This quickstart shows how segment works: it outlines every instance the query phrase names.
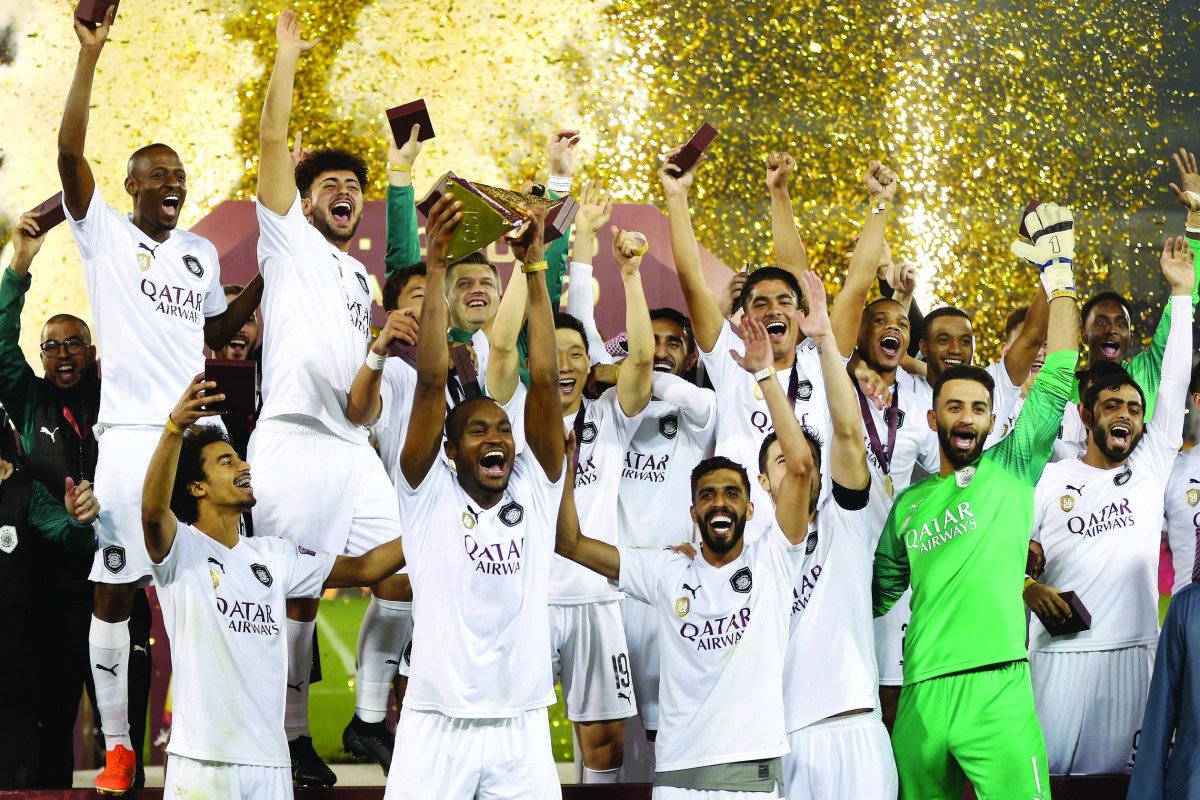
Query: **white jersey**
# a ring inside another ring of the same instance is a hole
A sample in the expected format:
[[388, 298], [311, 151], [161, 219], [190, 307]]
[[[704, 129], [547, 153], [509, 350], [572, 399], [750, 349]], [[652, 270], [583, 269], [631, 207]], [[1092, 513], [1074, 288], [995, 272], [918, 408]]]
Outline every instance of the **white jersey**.
[[[650, 405], [636, 416], [627, 418], [619, 403], [616, 386], [608, 389], [596, 400], [581, 406], [576, 415], [564, 418], [564, 428], [576, 430], [578, 455], [575, 471], [575, 499], [581, 532], [588, 537], [613, 545], [618, 542], [618, 493], [621, 482], [625, 453], [635, 432], [648, 412]], [[550, 602], [557, 606], [620, 599], [622, 595], [603, 576], [555, 554], [551, 571]]]
[[1177, 455], [1168, 481], [1165, 500], [1166, 516], [1166, 526], [1175, 574], [1172, 595], [1196, 580], [1200, 572], [1197, 559], [1197, 543], [1200, 539], [1200, 447], [1195, 447]]
[[[1081, 457], [1086, 450], [1088, 433], [1079, 414], [1077, 401], [1068, 400], [1064, 408], [1063, 421], [1059, 433], [1054, 442], [1050, 462], [1054, 463], [1059, 461]], [[996, 426], [1002, 430], [1001, 439], [1013, 429], [1026, 398], [1019, 395], [1012, 405], [1012, 409], [1001, 426], [1002, 420], [997, 415]]]
[[[730, 355], [730, 350], [744, 354], [744, 344], [726, 319], [715, 344], [710, 352], [699, 349], [700, 360], [717, 393], [716, 455], [727, 457], [743, 466], [751, 478], [751, 499], [763, 519], [769, 518], [767, 511], [773, 507], [769, 494], [754, 479], [758, 472], [758, 458], [763, 439], [774, 429], [761, 389], [750, 374], [737, 365]], [[806, 340], [797, 346], [793, 369], [779, 371], [777, 377], [786, 395], [795, 382], [795, 413], [800, 422], [816, 431], [822, 441], [828, 441], [830, 427], [827, 403], [819, 356], [812, 340]], [[759, 531], [765, 523], [750, 523]]]
[[1173, 308], [1155, 414], [1146, 427], [1144, 436], [1124, 465], [1107, 471], [1091, 467], [1074, 458], [1047, 465], [1035, 491], [1033, 539], [1042, 542], [1047, 566], [1039, 581], [1063, 591], [1074, 591], [1092, 616], [1091, 630], [1052, 638], [1035, 615], [1030, 621], [1030, 650], [1051, 652], [1109, 650], [1157, 642], [1159, 632], [1157, 579], [1164, 504], [1164, 490], [1181, 441], [1184, 404], [1190, 368], [1191, 330], [1190, 298], [1182, 296]]
[[92, 196], [83, 219], [76, 221], [68, 211], [66, 217], [79, 252], [96, 328], [96, 341], [104, 369], [98, 422], [113, 425], [161, 425], [195, 375], [204, 370], [204, 327], [206, 318], [222, 314], [228, 307], [220, 281], [220, 267], [216, 250], [208, 240], [186, 231], [174, 230], [163, 243], [154, 242], [124, 215], [105, 203], [97, 187]]
[[[786, 728], [790, 734], [831, 716], [857, 709], [877, 708], [878, 673], [875, 654], [871, 588], [875, 533], [872, 529], [871, 491], [854, 492], [832, 484], [832, 490], [822, 501], [805, 543], [806, 558], [802, 575], [793, 588], [790, 629], [784, 675], [784, 696]], [[830, 680], [816, 680], [819, 675], [837, 676]], [[861, 508], [846, 508], [840, 503], [847, 502]]]
[[993, 429], [985, 441], [985, 449], [989, 448], [1003, 439], [1010, 432], [1024, 400], [1021, 394], [1021, 386], [1013, 384], [1002, 357], [1000, 361], [991, 364], [984, 368], [994, 383], [992, 409], [995, 419]]
[[[618, 495], [619, 543], [635, 547], [660, 547], [693, 540], [695, 529], [688, 510], [692, 504], [690, 477], [692, 469], [712, 451], [715, 426], [715, 412], [705, 420], [695, 420], [679, 406], [656, 399], [651, 401], [633, 432], [632, 439], [625, 452]], [[714, 393], [696, 387], [697, 392]]]
[[173, 545], [161, 564], [151, 565], [171, 650], [174, 714], [167, 753], [210, 762], [287, 768], [291, 763], [283, 725], [287, 674], [286, 598], [319, 598], [336, 556], [312, 551], [277, 537], [243, 537], [230, 549], [190, 525], [178, 524]]
[[710, 565], [701, 554], [692, 559], [666, 551], [620, 547], [620, 588], [630, 596], [655, 607], [661, 661], [660, 724], [656, 742], [656, 772], [778, 757], [788, 752], [783, 709], [783, 673], [793, 586], [804, 568], [805, 544], [793, 546], [774, 523], [760, 539], [745, 543], [737, 559], [718, 569]]
[[284, 217], [277, 215], [261, 203], [256, 204], [259, 224], [258, 261], [264, 284], [262, 307], [264, 320], [262, 401], [261, 420], [273, 419], [323, 428], [339, 438], [356, 443], [367, 441], [367, 428], [354, 425], [344, 415], [350, 386], [364, 358], [369, 341], [372, 297], [365, 267], [357, 259], [337, 249], [303, 216], [299, 192]]
[[500, 502], [485, 510], [463, 490], [455, 472], [441, 459], [436, 460], [421, 485], [413, 489], [401, 475], [400, 513], [405, 523], [404, 544], [408, 570], [414, 591], [412, 659], [405, 709], [436, 712], [456, 718], [511, 718], [556, 702], [548, 654], [550, 643], [547, 590], [562, 483], [550, 481], [533, 455], [527, 450], [514, 458], [509, 484]]

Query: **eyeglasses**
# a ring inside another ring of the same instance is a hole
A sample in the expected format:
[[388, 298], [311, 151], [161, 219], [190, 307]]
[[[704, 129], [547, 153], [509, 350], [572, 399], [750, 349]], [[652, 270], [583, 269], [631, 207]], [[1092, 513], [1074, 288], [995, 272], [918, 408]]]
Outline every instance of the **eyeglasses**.
[[67, 352], [73, 355], [81, 353], [87, 345], [81, 338], [73, 337], [61, 342], [51, 339], [41, 343], [40, 350], [44, 355], [53, 357], [60, 353], [61, 348], [65, 347]]

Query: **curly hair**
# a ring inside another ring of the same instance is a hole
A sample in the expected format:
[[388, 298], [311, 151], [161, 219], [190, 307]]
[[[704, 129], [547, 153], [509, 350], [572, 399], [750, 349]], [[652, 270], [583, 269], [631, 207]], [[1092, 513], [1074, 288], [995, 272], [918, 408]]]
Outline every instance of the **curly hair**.
[[193, 524], [198, 517], [198, 501], [188, 490], [189, 483], [204, 481], [207, 477], [204, 470], [202, 451], [210, 444], [230, 441], [225, 433], [216, 427], [206, 425], [193, 427], [184, 432], [170, 504], [172, 511], [179, 520], [187, 524]]
[[302, 159], [295, 167], [295, 177], [298, 190], [303, 198], [310, 198], [312, 184], [324, 173], [339, 171], [350, 171], [354, 173], [362, 190], [366, 190], [368, 179], [368, 167], [362, 158], [346, 150], [334, 148], [316, 149]]

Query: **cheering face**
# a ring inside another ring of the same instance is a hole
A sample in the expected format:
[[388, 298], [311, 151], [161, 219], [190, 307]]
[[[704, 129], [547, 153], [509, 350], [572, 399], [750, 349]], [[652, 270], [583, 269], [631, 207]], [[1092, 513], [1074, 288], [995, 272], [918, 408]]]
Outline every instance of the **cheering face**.
[[1107, 461], [1117, 463], [1122, 462], [1128, 458], [1144, 434], [1144, 409], [1140, 395], [1133, 386], [1125, 385], [1113, 390], [1102, 390], [1092, 410], [1081, 408], [1081, 418], [1097, 448]]
[[447, 279], [447, 295], [451, 324], [463, 330], [476, 331], [483, 327], [495, 315], [499, 300], [499, 290], [496, 275], [491, 266], [486, 264], [460, 263], [451, 267]]
[[799, 339], [799, 324], [796, 318], [799, 308], [796, 296], [785, 282], [778, 280], [764, 280], [751, 287], [751, 294], [743, 305], [746, 314], [765, 325], [775, 359], [785, 358], [789, 352], [794, 352]]
[[240, 458], [229, 442], [215, 442], [205, 446], [201, 452], [204, 480], [189, 485], [189, 489], [198, 499], [211, 503], [219, 508], [233, 508], [243, 512], [251, 508], [257, 503], [251, 483], [250, 465]]
[[983, 450], [985, 441], [995, 422], [987, 387], [977, 381], [960, 379], [946, 382], [938, 395], [936, 407], [928, 412], [929, 425], [937, 432], [942, 452], [956, 470], [976, 461]]
[[330, 242], [336, 245], [345, 244], [352, 239], [361, 220], [363, 209], [362, 189], [354, 172], [349, 170], [332, 170], [318, 175], [310, 187], [310, 197], [304, 201], [304, 211], [318, 231]]
[[[786, 459], [783, 454], [779, 443], [776, 439], [768, 446], [766, 466], [766, 473], [759, 473], [758, 478], [759, 485], [771, 496], [774, 505], [778, 502], [777, 494], [786, 474]], [[821, 485], [819, 468], [810, 485], [810, 514], [815, 513]]]
[[87, 330], [79, 321], [67, 320], [45, 325], [41, 333], [40, 358], [46, 376], [57, 389], [70, 389], [78, 385], [85, 374], [95, 369], [95, 348], [92, 344]]
[[186, 173], [178, 155], [170, 147], [161, 146], [152, 148], [137, 156], [130, 165], [130, 173], [125, 182], [125, 189], [134, 199], [136, 221], [144, 221], [155, 229], [169, 231], [176, 227], [181, 209], [187, 194], [186, 183]]
[[935, 382], [937, 376], [954, 366], [971, 365], [973, 358], [974, 340], [971, 322], [958, 316], [941, 316], [929, 323], [920, 344], [921, 351], [931, 368], [930, 383]]
[[557, 351], [558, 355], [560, 395], [564, 414], [577, 409], [590, 369], [590, 363], [586, 344], [575, 329], [561, 327], [556, 329]]
[[734, 549], [742, 540], [746, 522], [753, 515], [753, 506], [749, 501], [747, 489], [738, 473], [730, 469], [717, 469], [701, 477], [698, 482], [691, 512], [693, 520], [697, 524], [705, 547], [717, 554], [725, 554]]
[[908, 348], [910, 327], [906, 312], [901, 305], [889, 300], [885, 300], [873, 304], [864, 310], [860, 324], [858, 343], [858, 350], [865, 362], [875, 371], [891, 372], [896, 369]]
[[492, 494], [502, 493], [508, 485], [515, 449], [510, 422], [505, 412], [493, 401], [477, 401], [463, 412], [467, 415], [459, 430], [449, 432], [453, 439], [448, 438], [445, 446], [446, 454], [455, 465], [460, 482], [465, 486], [475, 486], [482, 492]]
[[426, 277], [422, 275], [415, 275], [408, 280], [397, 299], [397, 310], [411, 310], [419, 312], [422, 306], [425, 293]]
[[[215, 353], [215, 357], [222, 359], [237, 360], [247, 360], [251, 349], [257, 341], [259, 331], [260, 330], [256, 311], [242, 326], [225, 347]], [[228, 293], [225, 298], [229, 301], [238, 295]]]
[[653, 370], [659, 372], [680, 375], [693, 365], [697, 355], [689, 353], [688, 342], [685, 331], [676, 323], [668, 319], [660, 318], [652, 321], [655, 343], [655, 348]]
[[1088, 360], [1093, 363], [1099, 360], [1105, 360], [1120, 364], [1125, 360], [1131, 345], [1131, 321], [1123, 305], [1113, 300], [1104, 300], [1092, 307], [1084, 324], [1084, 333], [1088, 349]]

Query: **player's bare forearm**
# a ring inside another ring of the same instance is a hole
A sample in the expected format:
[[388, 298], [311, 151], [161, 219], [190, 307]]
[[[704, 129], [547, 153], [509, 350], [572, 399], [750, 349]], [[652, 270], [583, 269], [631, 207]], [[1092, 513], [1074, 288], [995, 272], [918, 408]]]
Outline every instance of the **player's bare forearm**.
[[556, 482], [563, 473], [564, 444], [561, 401], [559, 397], [557, 342], [555, 335], [553, 314], [543, 271], [527, 274], [528, 342], [530, 384], [526, 401], [525, 422], [527, 443], [548, 478]]
[[808, 531], [811, 481], [815, 479], [815, 466], [811, 452], [790, 401], [777, 380], [773, 376], [759, 382], [786, 465], [787, 470], [780, 487], [776, 501], [776, 519], [783, 532], [793, 545], [804, 541]]
[[692, 323], [694, 336], [699, 347], [709, 353], [715, 345], [725, 320], [719, 305], [704, 280], [701, 267], [699, 248], [691, 223], [686, 195], [668, 195], [666, 202], [671, 243], [677, 274]]
[[371, 586], [397, 573], [406, 566], [401, 537], [397, 537], [389, 542], [378, 546], [357, 557], [339, 556], [335, 559], [334, 565], [324, 584], [324, 588], [341, 588]]
[[807, 254], [796, 226], [791, 202], [786, 185], [770, 190], [770, 210], [773, 241], [777, 266], [798, 276], [809, 269]]
[[260, 305], [263, 293], [264, 285], [261, 274], [256, 273], [246, 286], [243, 291], [229, 302], [226, 311], [219, 315], [206, 318], [204, 332], [206, 346], [215, 351], [224, 348], [233, 337], [254, 314]]
[[448, 329], [448, 307], [445, 295], [445, 264], [427, 271], [426, 289], [420, 316], [424, 329], [434, 335], [419, 336], [417, 347], [417, 364], [418, 376], [413, 399], [412, 413], [401, 455], [401, 469], [410, 486], [415, 488], [421, 483], [436, 460], [441, 442], [446, 413], [445, 390], [449, 365], [449, 348], [446, 336], [437, 334]]
[[882, 251], [887, 220], [886, 208], [882, 213], [869, 212], [866, 216], [858, 241], [851, 258], [844, 284], [830, 312], [830, 319], [839, 350], [843, 356], [849, 356], [856, 346], [861, 319], [868, 292], [874, 283]]
[[279, 215], [286, 214], [296, 195], [294, 167], [287, 140], [295, 78], [300, 52], [295, 46], [280, 46], [277, 50], [273, 69], [267, 90], [260, 120], [260, 154], [258, 198], [269, 210]]
[[364, 363], [359, 368], [352, 382], [348, 396], [345, 413], [348, 420], [355, 425], [367, 425], [377, 421], [382, 410], [381, 388], [382, 382], [382, 369], [376, 370]]
[[611, 545], [585, 536], [580, 532], [576, 507], [574, 501], [573, 476], [568, 476], [564, 488], [563, 499], [560, 506], [556, 532], [556, 553], [614, 581], [619, 580], [620, 568], [620, 558], [618, 549]]
[[170, 508], [170, 504], [183, 437], [164, 429], [150, 461], [143, 485], [141, 505], [141, 515], [144, 539], [148, 554], [153, 562], [160, 563], [170, 551], [176, 533], [177, 521]]
[[1049, 315], [1047, 337], [1047, 352], [1071, 351], [1078, 353], [1081, 322], [1077, 297], [1065, 295], [1049, 301]]
[[639, 271], [622, 277], [626, 302], [626, 325], [628, 353], [627, 358], [622, 362], [617, 381], [617, 396], [623, 413], [628, 417], [637, 416], [651, 400], [654, 356], [654, 334], [648, 305]]
[[529, 281], [515, 271], [504, 291], [488, 334], [490, 349], [486, 379], [488, 395], [502, 405], [512, 398], [520, 378], [519, 350], [517, 345], [520, 331], [525, 319]]
[[843, 365], [835, 342], [830, 334], [815, 341], [820, 359], [832, 425], [832, 437], [829, 448], [828, 463], [832, 479], [839, 485], [852, 490], [861, 490], [870, 485], [870, 475], [865, 453], [863, 422], [856, 391], [849, 374]]
[[1047, 335], [1049, 316], [1049, 305], [1044, 289], [1040, 286], [1028, 311], [1020, 333], [1003, 358], [1006, 372], [1012, 384], [1019, 386], [1028, 378], [1034, 362]]
[[89, 122], [89, 109], [96, 65], [100, 54], [100, 48], [81, 47], [75, 72], [69, 92], [58, 135], [58, 167], [63, 187], [64, 205], [74, 219], [81, 219], [85, 214], [95, 188], [93, 175], [84, 153], [87, 127]]

